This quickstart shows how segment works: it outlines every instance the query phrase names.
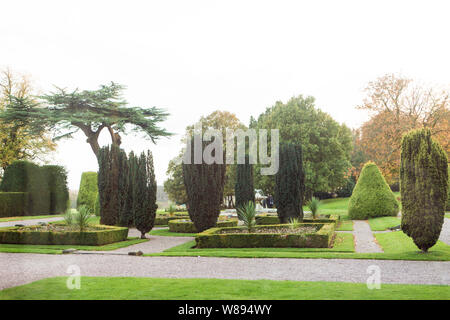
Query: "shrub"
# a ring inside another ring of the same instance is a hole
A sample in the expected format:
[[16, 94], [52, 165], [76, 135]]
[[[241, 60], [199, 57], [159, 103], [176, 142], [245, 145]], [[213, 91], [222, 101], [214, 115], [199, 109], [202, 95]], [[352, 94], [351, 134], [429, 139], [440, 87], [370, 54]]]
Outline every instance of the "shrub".
[[5, 217], [24, 216], [28, 211], [26, 207], [28, 200], [28, 194], [23, 192], [0, 192], [0, 217]]
[[48, 186], [48, 182], [45, 176], [45, 174], [41, 167], [31, 162], [25, 161], [16, 161], [6, 168], [0, 187], [0, 191], [5, 192], [24, 192], [28, 193], [27, 202], [24, 206], [26, 210], [25, 215], [35, 215], [48, 214], [50, 211], [50, 192]]
[[85, 206], [94, 212], [95, 208], [95, 203], [98, 191], [98, 176], [97, 172], [83, 172], [81, 178], [80, 185], [78, 193], [77, 202], [77, 209], [81, 206]]
[[67, 185], [67, 172], [64, 167], [60, 166], [52, 165], [46, 165], [41, 167], [44, 172], [45, 177], [47, 181], [50, 194], [50, 206], [49, 214], [58, 214], [66, 211], [68, 207], [69, 201], [69, 191]]
[[372, 162], [369, 162], [364, 165], [350, 199], [348, 213], [350, 219], [364, 220], [370, 218], [385, 216], [396, 216], [399, 210], [399, 206], [395, 196], [384, 178], [376, 164]]
[[303, 219], [303, 212], [302, 205], [305, 188], [305, 176], [303, 168], [303, 160], [302, 149], [300, 145], [288, 144], [281, 144], [279, 152], [279, 169], [275, 177], [275, 184], [274, 202], [281, 222], [286, 223], [291, 218], [296, 218]]
[[[179, 219], [173, 219], [168, 222], [169, 230], [170, 232], [185, 233], [196, 233], [198, 232], [193, 223], [193, 222], [188, 219], [186, 220], [182, 220], [178, 218]], [[238, 223], [238, 220], [234, 219], [229, 219], [231, 220], [222, 221], [218, 221], [214, 227], [236, 227]]]
[[86, 206], [82, 206], [78, 208], [78, 210], [74, 216], [73, 222], [74, 226], [76, 226], [80, 232], [82, 232], [90, 225], [89, 220], [91, 216], [91, 211]]
[[130, 171], [130, 164], [126, 154], [123, 150], [120, 150], [118, 158], [119, 162], [118, 181], [118, 196], [119, 202], [118, 223], [120, 226], [129, 227], [133, 226], [133, 206], [132, 185], [132, 181]]
[[256, 224], [255, 218], [256, 214], [255, 206], [254, 202], [250, 201], [247, 202], [247, 203], [237, 208], [237, 213], [239, 220], [243, 221], [245, 226], [247, 227], [249, 232], [253, 229]]
[[440, 145], [432, 139], [430, 130], [423, 129], [411, 131], [403, 137], [402, 144], [400, 176], [401, 186], [402, 212], [401, 228], [404, 233], [411, 237], [418, 248], [425, 252], [437, 242], [443, 225], [447, 198], [448, 170], [448, 161], [446, 153]]
[[450, 165], [448, 168], [448, 173], [449, 179], [448, 184], [447, 199], [446, 210], [449, 211], [450, 211]]
[[[196, 165], [191, 157], [191, 164], [183, 163], [183, 178], [188, 200], [188, 213], [196, 228], [200, 232], [210, 228], [215, 225], [220, 214], [220, 206], [223, 198], [223, 194], [225, 179], [226, 165], [215, 163], [210, 164], [202, 163]], [[191, 155], [194, 155], [194, 143], [192, 140], [191, 145]], [[202, 150], [206, 147], [204, 143]]]
[[253, 166], [249, 163], [249, 159], [247, 155], [245, 164], [236, 164], [236, 173], [235, 196], [236, 208], [238, 208], [245, 205], [249, 202], [255, 202], [255, 195], [253, 179]]

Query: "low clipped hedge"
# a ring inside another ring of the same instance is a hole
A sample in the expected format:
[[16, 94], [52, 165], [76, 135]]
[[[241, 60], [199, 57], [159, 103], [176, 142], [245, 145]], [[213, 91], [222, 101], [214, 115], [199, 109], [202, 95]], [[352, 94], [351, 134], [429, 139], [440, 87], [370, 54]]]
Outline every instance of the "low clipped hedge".
[[[258, 225], [267, 225], [280, 224], [279, 216], [275, 215], [270, 215], [264, 214], [266, 215], [259, 215], [255, 217], [256, 223]], [[337, 223], [339, 220], [339, 215], [326, 215], [326, 218], [312, 219], [303, 219], [303, 223]]]
[[32, 230], [32, 227], [40, 227], [38, 226], [30, 226], [25, 229], [18, 227], [0, 228], [0, 243], [7, 244], [19, 244], [42, 245], [84, 245], [99, 246], [126, 240], [128, 236], [128, 228], [108, 226], [104, 226], [102, 225], [100, 230], [82, 232], [74, 231], [57, 232], [47, 231], [38, 231]]
[[23, 216], [27, 215], [28, 207], [27, 209], [28, 198], [28, 194], [24, 192], [0, 192], [0, 217], [8, 217]]
[[[272, 248], [276, 247], [280, 248], [284, 247], [307, 248], [331, 248], [335, 229], [335, 223], [305, 223], [301, 226], [312, 226], [316, 227], [317, 233], [301, 234], [288, 233], [284, 234], [272, 233], [248, 233], [226, 234], [218, 233], [225, 228], [213, 228], [207, 230], [197, 235], [195, 239], [198, 248]], [[271, 228], [284, 226], [286, 225], [271, 225], [269, 226], [258, 226], [254, 228], [272, 227]], [[226, 228], [231, 230], [238, 228]]]
[[[185, 233], [196, 233], [198, 232], [193, 223], [193, 222], [187, 219], [178, 219], [176, 220], [172, 220], [168, 222], [169, 230], [170, 232]], [[231, 227], [236, 227], [238, 223], [238, 219], [229, 219], [231, 220], [219, 221], [217, 222], [216, 226], [220, 228]]]
[[186, 213], [182, 213], [184, 214], [175, 214], [174, 216], [170, 216], [167, 214], [157, 214], [155, 220], [155, 225], [168, 225], [168, 222], [172, 220], [183, 219], [190, 219], [189, 215]]

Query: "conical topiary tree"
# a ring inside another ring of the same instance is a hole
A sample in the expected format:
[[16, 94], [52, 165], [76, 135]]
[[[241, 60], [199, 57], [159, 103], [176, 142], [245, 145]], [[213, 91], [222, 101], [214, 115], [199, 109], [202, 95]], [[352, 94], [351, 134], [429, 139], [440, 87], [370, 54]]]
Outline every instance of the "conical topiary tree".
[[133, 226], [133, 212], [132, 210], [133, 200], [131, 188], [131, 180], [130, 167], [129, 160], [124, 150], [121, 149], [118, 156], [118, 164], [119, 168], [118, 175], [118, 192], [119, 204], [118, 223], [120, 226], [129, 227]]
[[235, 196], [236, 202], [234, 207], [239, 208], [245, 205], [249, 202], [255, 202], [255, 195], [253, 179], [253, 166], [249, 162], [249, 157], [247, 156], [245, 160], [247, 162], [244, 164], [236, 164], [236, 173]]
[[[200, 232], [215, 226], [220, 213], [220, 205], [222, 201], [225, 180], [226, 164], [217, 164], [219, 163], [206, 164], [203, 160], [201, 164], [195, 164], [192, 157], [190, 164], [183, 162], [183, 178], [186, 190], [188, 213], [196, 229]], [[191, 143], [191, 154], [193, 157], [194, 151], [194, 137]], [[204, 143], [202, 151], [205, 147]]]
[[97, 172], [83, 172], [81, 177], [79, 189], [77, 199], [77, 208], [81, 206], [85, 206], [86, 207], [93, 212], [95, 208], [95, 204], [96, 198], [98, 191], [98, 180]]
[[417, 247], [425, 252], [437, 242], [444, 222], [445, 208], [447, 199], [448, 177], [448, 161], [446, 153], [438, 143], [432, 139], [430, 130], [424, 129], [411, 131], [403, 137], [402, 144], [400, 176], [401, 195], [402, 203], [402, 216], [401, 227], [403, 232], [412, 238]]
[[277, 213], [279, 218], [282, 223], [287, 223], [292, 218], [303, 219], [303, 211], [302, 207], [305, 189], [305, 177], [303, 163], [302, 146], [289, 143], [285, 144], [281, 144], [279, 150], [279, 169], [275, 177], [275, 182], [274, 203], [277, 209]]
[[370, 161], [364, 165], [350, 199], [349, 203], [348, 214], [350, 219], [362, 220], [382, 216], [396, 216], [399, 210], [399, 206], [396, 198], [376, 164]]
[[449, 175], [448, 185], [447, 198], [446, 211], [450, 211], [450, 165], [448, 168], [448, 177]]

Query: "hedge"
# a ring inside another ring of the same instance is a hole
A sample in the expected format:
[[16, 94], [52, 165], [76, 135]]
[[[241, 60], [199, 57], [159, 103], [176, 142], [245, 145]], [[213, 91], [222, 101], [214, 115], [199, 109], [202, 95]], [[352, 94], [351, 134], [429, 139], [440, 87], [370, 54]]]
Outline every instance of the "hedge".
[[[187, 233], [196, 233], [198, 232], [193, 223], [193, 222], [187, 219], [179, 219], [177, 220], [171, 220], [168, 222], [169, 230], [170, 232]], [[238, 219], [229, 219], [231, 220], [221, 221], [216, 222], [216, 226], [220, 228], [229, 227], [236, 227], [238, 223]]]
[[69, 196], [69, 191], [67, 185], [67, 172], [64, 167], [55, 165], [46, 165], [41, 167], [41, 170], [43, 170], [46, 181], [47, 180], [50, 196], [49, 214], [56, 214], [63, 213], [67, 210], [68, 206]]
[[15, 227], [4, 228], [0, 229], [0, 243], [7, 244], [19, 244], [42, 245], [84, 245], [99, 246], [126, 240], [128, 236], [128, 228], [107, 226], [101, 226], [102, 229], [93, 231], [80, 232], [76, 231], [57, 232], [45, 231], [35, 231], [31, 229], [38, 226], [30, 226], [25, 228]]
[[[35, 215], [50, 214], [50, 205], [51, 193], [49, 187], [49, 180], [46, 175], [47, 171], [41, 167], [31, 162], [25, 161], [16, 161], [6, 168], [0, 187], [0, 191], [5, 192], [27, 192], [28, 194], [26, 206], [26, 215]], [[20, 204], [16, 204], [20, 207], [13, 211], [21, 211]]]
[[175, 216], [170, 216], [167, 214], [157, 214], [156, 218], [155, 219], [155, 225], [168, 225], [168, 222], [171, 220], [184, 219], [190, 219], [189, 215], [185, 214], [175, 214]]
[[394, 195], [382, 174], [375, 163], [369, 162], [364, 165], [349, 202], [348, 211], [349, 218], [353, 220], [365, 220], [369, 218], [373, 218], [383, 216], [397, 216], [399, 209], [399, 205]]
[[[256, 216], [255, 220], [257, 225], [267, 225], [280, 224], [280, 221], [278, 216], [264, 214], [266, 215], [260, 215]], [[337, 223], [339, 220], [339, 215], [326, 215], [326, 218], [314, 219], [303, 219], [303, 223]]]
[[27, 209], [26, 205], [28, 202], [28, 194], [23, 192], [0, 192], [0, 217], [8, 217], [23, 216], [27, 214]]
[[83, 172], [81, 177], [77, 200], [77, 208], [83, 205], [90, 209], [93, 214], [95, 211], [95, 204], [98, 193], [98, 186], [97, 182], [98, 176], [97, 172]]
[[[316, 227], [317, 232], [308, 234], [298, 234], [258, 233], [247, 233], [225, 234], [220, 234], [219, 231], [226, 229], [231, 230], [243, 227], [225, 228], [212, 228], [203, 232], [198, 234], [195, 239], [198, 248], [266, 248], [281, 247], [312, 248], [327, 248], [332, 246], [333, 237], [335, 229], [335, 223], [305, 223], [300, 226], [312, 226]], [[257, 226], [256, 229], [269, 227], [274, 228], [284, 226], [282, 225], [271, 225], [269, 226]]]

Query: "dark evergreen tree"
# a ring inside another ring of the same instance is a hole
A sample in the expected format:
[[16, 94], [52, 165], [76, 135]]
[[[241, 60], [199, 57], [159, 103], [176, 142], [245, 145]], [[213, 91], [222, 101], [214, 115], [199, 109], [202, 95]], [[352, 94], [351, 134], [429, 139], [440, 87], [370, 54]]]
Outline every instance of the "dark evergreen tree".
[[67, 172], [65, 168], [61, 166], [53, 165], [46, 165], [41, 167], [47, 180], [50, 194], [50, 214], [58, 214], [63, 213], [67, 210], [68, 206], [69, 196], [69, 192], [67, 184]]
[[118, 147], [113, 145], [104, 147], [99, 150], [98, 163], [99, 163], [98, 182], [99, 199], [100, 209], [100, 223], [107, 225], [115, 225], [118, 223], [120, 203], [119, 196], [119, 188], [118, 184], [119, 178], [119, 155], [120, 151]]
[[400, 180], [401, 185], [402, 215], [401, 227], [403, 232], [412, 238], [417, 247], [426, 253], [429, 248], [435, 245], [439, 237], [444, 220], [448, 183], [447, 155], [441, 146], [431, 138], [431, 131], [424, 129], [411, 131], [404, 136], [402, 142]]
[[118, 156], [118, 163], [119, 168], [118, 175], [118, 190], [119, 204], [118, 223], [120, 226], [129, 227], [133, 226], [133, 210], [132, 212], [133, 199], [131, 189], [131, 180], [130, 167], [129, 160], [124, 150], [121, 149]]
[[[183, 163], [183, 175], [184, 183], [186, 188], [188, 213], [196, 228], [200, 232], [215, 226], [220, 213], [220, 208], [223, 198], [223, 193], [225, 181], [226, 165], [217, 163], [207, 164], [203, 162], [200, 164], [194, 164], [193, 158], [194, 150], [194, 143], [192, 138], [191, 149], [191, 164]], [[206, 147], [204, 143], [202, 151]]]
[[275, 184], [274, 201], [280, 221], [283, 223], [287, 223], [292, 218], [303, 219], [303, 211], [302, 206], [305, 189], [305, 176], [303, 166], [302, 146], [289, 143], [284, 143], [280, 145], [279, 152], [279, 168], [278, 172], [275, 176]]
[[249, 202], [255, 202], [255, 195], [253, 177], [253, 165], [249, 163], [249, 157], [247, 156], [245, 160], [247, 162], [244, 164], [236, 164], [236, 175], [235, 194], [236, 208], [241, 207]]
[[145, 238], [145, 234], [153, 228], [156, 215], [157, 206], [156, 203], [156, 183], [153, 166], [153, 157], [149, 151], [146, 156], [143, 152], [139, 158], [130, 153], [130, 164], [132, 175], [133, 212], [134, 218], [134, 225], [141, 233], [141, 238]]

